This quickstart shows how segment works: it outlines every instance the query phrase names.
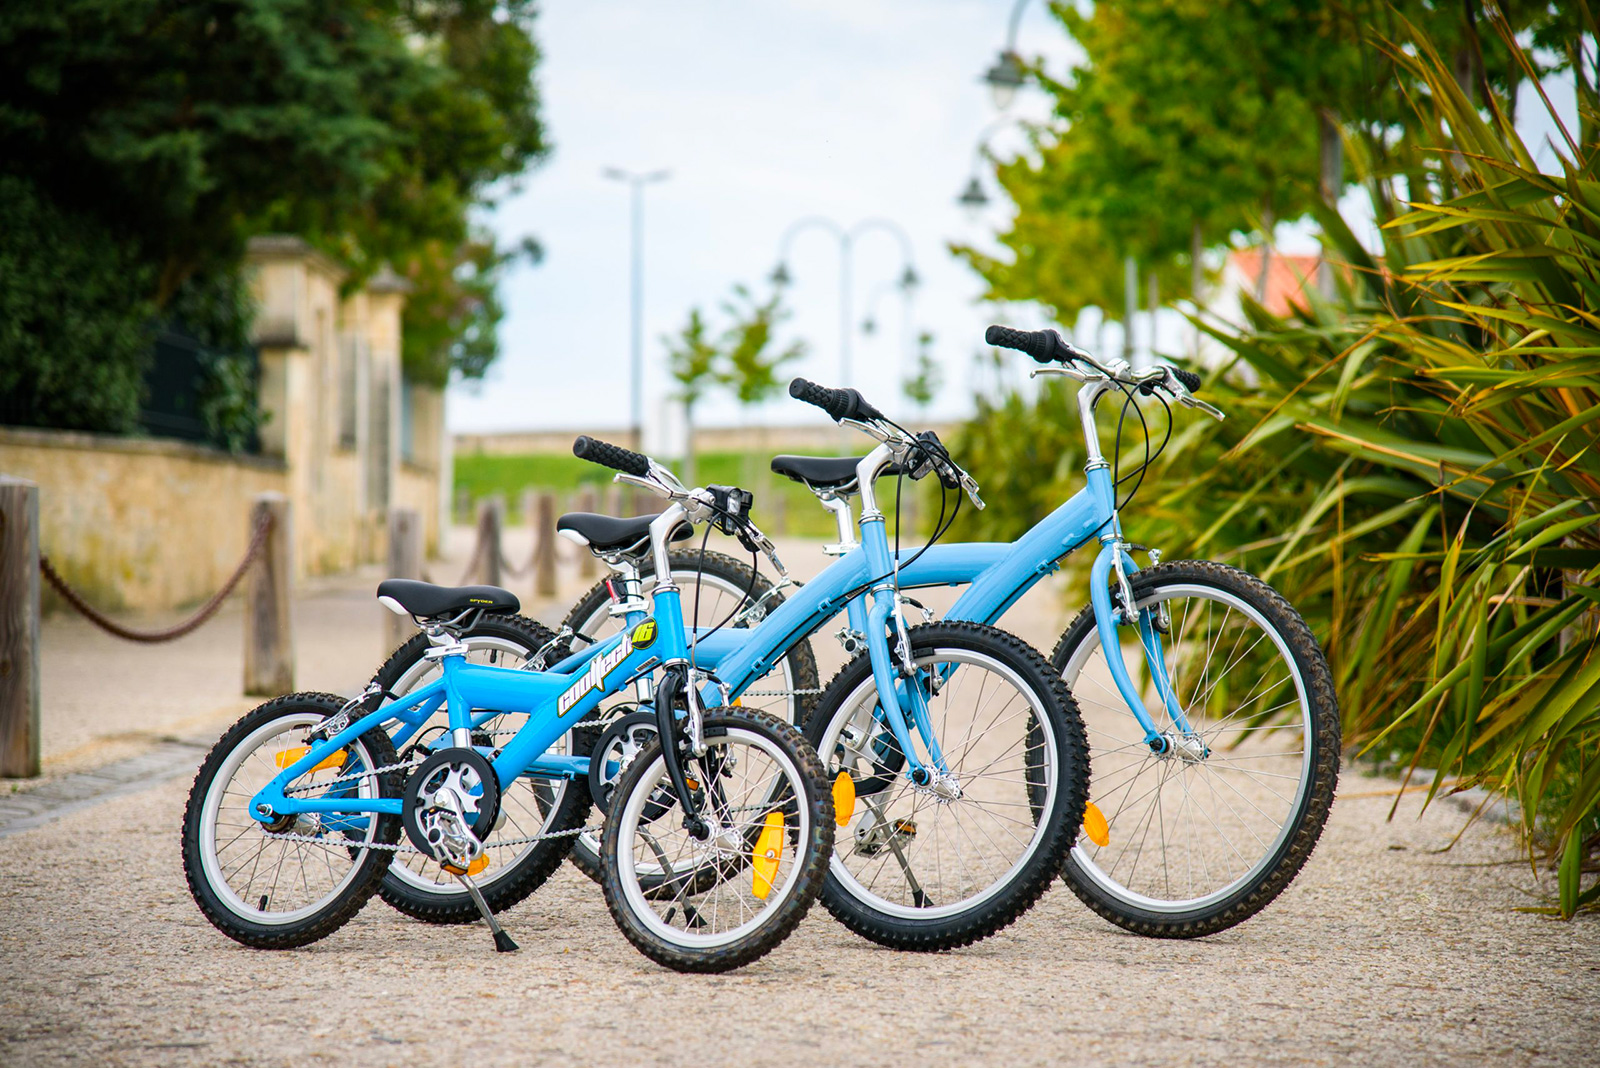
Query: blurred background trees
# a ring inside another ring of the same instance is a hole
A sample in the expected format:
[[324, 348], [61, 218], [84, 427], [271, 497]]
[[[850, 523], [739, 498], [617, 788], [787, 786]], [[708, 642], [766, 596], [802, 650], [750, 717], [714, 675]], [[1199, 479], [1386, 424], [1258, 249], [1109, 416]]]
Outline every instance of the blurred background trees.
[[[537, 254], [537, 245], [502, 250], [471, 224], [471, 210], [548, 153], [533, 73], [539, 59], [530, 0], [193, 0], [64, 0], [46, 5], [7, 5], [0, 18], [0, 269], [5, 271], [6, 326], [0, 331], [0, 392], [9, 395], [7, 421], [117, 432], [134, 430], [152, 326], [164, 322], [224, 345], [248, 338], [248, 301], [209, 298], [236, 288], [240, 260], [249, 236], [272, 231], [294, 232], [338, 258], [356, 287], [386, 262], [414, 284], [404, 323], [406, 372], [414, 381], [442, 385], [451, 372], [480, 376], [496, 355], [494, 280], [512, 255]], [[213, 386], [227, 393], [230, 377], [222, 370]]]

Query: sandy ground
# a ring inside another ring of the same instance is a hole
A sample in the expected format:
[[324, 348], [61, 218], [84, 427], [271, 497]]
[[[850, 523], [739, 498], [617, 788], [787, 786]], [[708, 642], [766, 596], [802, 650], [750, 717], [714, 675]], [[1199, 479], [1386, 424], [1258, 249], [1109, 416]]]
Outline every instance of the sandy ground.
[[[1482, 822], [1447, 853], [1463, 814], [1441, 803], [1418, 820], [1414, 794], [1387, 823], [1389, 781], [1347, 775], [1323, 841], [1297, 883], [1256, 920], [1201, 942], [1147, 941], [1105, 925], [1059, 884], [1023, 921], [982, 945], [935, 956], [896, 954], [857, 939], [816, 909], [791, 939], [762, 962], [727, 977], [682, 977], [648, 963], [614, 929], [597, 888], [569, 869], [503, 919], [523, 950], [496, 956], [482, 927], [434, 928], [406, 919], [375, 900], [345, 929], [312, 948], [279, 954], [244, 949], [214, 931], [189, 900], [177, 851], [186, 780], [181, 778], [0, 840], [0, 1065], [427, 1064], [897, 1064], [914, 1062], [1000, 1064], [1600, 1064], [1600, 924], [1591, 917], [1568, 925], [1513, 910], [1543, 898], [1505, 829]], [[248, 703], [240, 695], [236, 609], [182, 644], [136, 648], [88, 633], [78, 621], [53, 619], [45, 633], [46, 757], [53, 772], [103, 761], [167, 733], [214, 733]], [[371, 575], [311, 588], [296, 609], [302, 687], [336, 689], [358, 686], [381, 653]], [[1013, 618], [1024, 636], [1048, 649], [1066, 616], [1057, 596], [1033, 593]], [[840, 660], [835, 643], [817, 642], [824, 680]], [[785, 557], [803, 575], [815, 562], [796, 546]], [[554, 603], [529, 606], [547, 620], [561, 613]], [[565, 574], [562, 598], [575, 596], [581, 583]], [[453, 582], [456, 565], [434, 567]]]

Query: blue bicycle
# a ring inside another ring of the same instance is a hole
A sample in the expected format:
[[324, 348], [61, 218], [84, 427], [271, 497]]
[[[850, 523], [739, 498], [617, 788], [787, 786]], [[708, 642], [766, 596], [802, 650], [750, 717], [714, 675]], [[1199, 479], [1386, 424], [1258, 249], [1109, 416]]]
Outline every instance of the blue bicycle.
[[[796, 642], [849, 602], [864, 623], [854, 637], [870, 682], [851, 704], [847, 743], [857, 760], [829, 771], [840, 826], [849, 826], [854, 846], [831, 860], [822, 899], [852, 929], [887, 946], [922, 949], [949, 948], [991, 935], [1021, 916], [1048, 888], [1083, 816], [1086, 738], [1069, 692], [1043, 657], [1010, 634], [972, 622], [906, 626], [884, 515], [874, 504], [871, 483], [890, 469], [940, 477], [976, 496], [977, 486], [941, 449], [925, 452], [924, 443], [886, 439], [858, 466], [866, 505], [859, 522], [862, 550], [802, 586], [759, 600], [759, 611], [741, 610], [739, 624], [692, 629], [689, 691], [708, 704], [737, 702], [792, 657]], [[633, 693], [575, 731], [574, 747], [589, 752], [590, 795], [612, 814], [627, 771], [658, 729], [664, 693], [660, 680], [641, 675]], [[644, 532], [662, 521], [577, 514], [562, 517], [557, 526], [614, 568], [608, 616], [627, 634], [647, 609], [637, 561]], [[748, 512], [749, 495], [727, 488], [684, 489], [670, 471], [644, 457], [580, 438], [574, 452], [620, 469], [618, 478], [674, 498], [705, 499], [720, 511]], [[485, 891], [493, 909], [503, 908], [530, 893], [555, 852], [541, 844], [519, 854], [513, 844], [527, 836], [510, 832], [485, 839], [497, 856]], [[479, 641], [485, 655], [514, 657], [535, 668], [579, 639], [571, 631], [519, 649], [503, 647], [531, 625], [485, 606], [479, 618], [461, 629], [461, 642]], [[403, 884], [405, 912], [446, 922], [463, 918], [463, 900], [434, 872], [396, 864], [386, 896]], [[529, 822], [561, 823], [558, 804], [540, 800], [538, 776], [529, 776]], [[783, 571], [769, 540], [747, 523], [725, 529]], [[672, 876], [665, 866], [642, 864], [634, 871], [647, 890]], [[414, 665], [390, 662], [378, 680], [419, 678]], [[670, 557], [653, 561], [656, 575], [675, 573]]]
[[[835, 832], [832, 790], [813, 751], [794, 728], [756, 710], [705, 705], [675, 588], [658, 586], [651, 613], [640, 606], [628, 629], [541, 672], [469, 663], [458, 629], [469, 616], [517, 608], [514, 597], [494, 587], [443, 588], [393, 579], [379, 586], [380, 601], [420, 624], [440, 677], [390, 701], [374, 691], [349, 702], [326, 694], [296, 694], [266, 702], [225, 733], [199, 769], [185, 813], [182, 849], [190, 890], [208, 920], [239, 943], [261, 948], [291, 948], [319, 940], [349, 921], [378, 888], [396, 852], [408, 849], [426, 854], [461, 884], [504, 951], [514, 949], [473, 880], [508, 787], [525, 778], [559, 789], [558, 828], [539, 837], [568, 844], [588, 807], [588, 795], [570, 786], [589, 777], [590, 758], [557, 745], [605, 698], [655, 673], [656, 731], [614, 783], [601, 851], [604, 893], [613, 918], [636, 948], [663, 965], [683, 971], [722, 972], [759, 958], [789, 934], [817, 896]], [[664, 574], [668, 542], [684, 525], [710, 521], [759, 538], [733, 499], [655, 483], [673, 502], [645, 531]], [[590, 442], [592, 458], [634, 468], [636, 454]], [[408, 741], [442, 710], [445, 734], [420, 747]], [[507, 739], [488, 728], [507, 716], [523, 720]]]
[[[1116, 471], [1101, 452], [1095, 410], [1108, 395], [1122, 398], [1125, 408], [1149, 399], [1222, 414], [1193, 396], [1200, 379], [1170, 366], [1134, 373], [1122, 360], [1097, 360], [1048, 331], [1024, 332], [992, 326], [987, 341], [1027, 353], [1042, 365], [1037, 373], [1068, 376], [1080, 383], [1076, 406], [1088, 451], [1085, 488], [1012, 543], [937, 544], [897, 555], [899, 588], [966, 587], [944, 618], [992, 624], [1066, 556], [1091, 541], [1100, 543], [1091, 571], [1089, 605], [1066, 627], [1051, 656], [1052, 666], [1070, 686], [1090, 732], [1093, 777], [1084, 825], [1063, 867], [1064, 878], [1082, 900], [1107, 920], [1147, 936], [1189, 937], [1214, 933], [1254, 915], [1291, 883], [1322, 833], [1336, 785], [1340, 755], [1339, 711], [1326, 661], [1308, 627], [1290, 605], [1264, 582], [1235, 568], [1207, 561], [1159, 562], [1159, 551], [1129, 544], [1122, 536], [1116, 487], [1137, 476]], [[827, 578], [830, 601], [848, 617], [838, 636], [853, 653], [866, 628], [860, 600], [850, 596], [869, 577], [866, 552], [855, 540], [851, 502], [864, 484], [856, 457], [778, 456], [772, 469], [809, 487], [837, 519], [837, 542], [826, 550], [842, 558], [805, 589]], [[608, 614], [618, 585], [636, 595], [664, 573], [681, 585], [693, 577], [693, 551], [681, 553], [668, 573], [628, 544], [608, 547], [619, 581], [600, 584], [580, 601], [566, 620], [573, 634], [599, 636], [623, 621]], [[809, 706], [838, 708], [863, 689], [865, 662], [851, 663], [820, 699], [778, 677], [740, 678], [745, 662], [723, 663], [724, 644], [703, 643], [699, 661], [729, 681], [732, 693], [753, 692], [799, 718]], [[806, 401], [821, 397], [830, 414], [879, 438], [912, 439], [848, 391], [814, 392], [799, 382], [790, 391]], [[753, 591], [731, 615], [731, 627], [763, 619], [786, 588], [782, 583]], [[716, 587], [742, 597], [740, 577], [718, 561], [707, 578]], [[823, 621], [794, 638], [786, 654], [812, 664], [808, 641]], [[828, 739], [813, 731], [810, 737], [828, 757]], [[1133, 553], [1148, 553], [1152, 567], [1138, 568]], [[485, 631], [512, 621], [482, 619]]]

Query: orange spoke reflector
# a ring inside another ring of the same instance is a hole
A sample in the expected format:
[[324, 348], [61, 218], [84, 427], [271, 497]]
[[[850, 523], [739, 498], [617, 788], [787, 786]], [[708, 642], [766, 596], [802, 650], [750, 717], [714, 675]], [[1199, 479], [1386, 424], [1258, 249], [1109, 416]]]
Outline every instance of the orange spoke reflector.
[[[278, 752], [275, 757], [276, 766], [281, 769], [287, 769], [309, 753], [311, 747], [295, 747]], [[312, 768], [311, 772], [341, 768], [345, 764], [346, 754], [343, 750], [329, 756]]]
[[753, 851], [752, 862], [752, 892], [757, 898], [766, 899], [773, 887], [781, 861], [785, 836], [783, 815], [778, 812], [769, 812]]
[[1110, 839], [1108, 822], [1100, 810], [1093, 802], [1086, 803], [1083, 825], [1083, 830], [1087, 837], [1096, 845], [1103, 848], [1108, 846]]
[[471, 863], [467, 870], [468, 876], [475, 876], [489, 866], [490, 860], [488, 853], [484, 853]]
[[847, 771], [841, 771], [835, 780], [832, 790], [837, 825], [842, 826], [847, 824], [853, 816], [857, 796], [852, 778]]

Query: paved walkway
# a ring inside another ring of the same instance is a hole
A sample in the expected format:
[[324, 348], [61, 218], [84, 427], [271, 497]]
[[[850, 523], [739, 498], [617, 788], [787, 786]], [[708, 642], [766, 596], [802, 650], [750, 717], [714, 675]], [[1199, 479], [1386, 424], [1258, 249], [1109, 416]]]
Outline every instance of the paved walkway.
[[[433, 928], [408, 920], [376, 901], [338, 934], [305, 951], [249, 951], [220, 936], [197, 912], [184, 885], [176, 838], [189, 776], [120, 781], [104, 760], [197, 763], [201, 750], [154, 738], [213, 736], [249, 702], [238, 694], [238, 616], [229, 614], [186, 642], [152, 648], [99, 645], [72, 620], [52, 620], [46, 635], [46, 755], [54, 788], [99, 765], [106, 797], [0, 839], [0, 1065], [609, 1064], [1152, 1064], [1595, 1064], [1600, 1035], [1600, 921], [1564, 924], [1514, 910], [1551, 889], [1537, 884], [1503, 828], [1483, 822], [1449, 852], [1439, 852], [1460, 829], [1461, 811], [1442, 803], [1418, 820], [1412, 794], [1388, 823], [1391, 782], [1348, 775], [1322, 844], [1296, 884], [1258, 919], [1202, 942], [1144, 941], [1105, 925], [1059, 885], [1019, 925], [976, 947], [937, 956], [894, 954], [855, 938], [816, 909], [792, 939], [761, 963], [728, 977], [682, 977], [649, 964], [615, 931], [596, 888], [569, 869], [504, 918], [522, 952], [497, 956], [482, 928]], [[369, 575], [312, 589], [296, 607], [301, 686], [348, 690], [382, 653]], [[1047, 591], [1024, 603], [1018, 630], [1047, 646], [1063, 613]], [[835, 645], [818, 642], [825, 679], [839, 659]], [[560, 615], [556, 605], [532, 605], [535, 615]], [[811, 562], [790, 551], [802, 575]]]

